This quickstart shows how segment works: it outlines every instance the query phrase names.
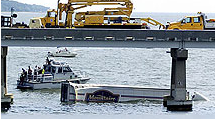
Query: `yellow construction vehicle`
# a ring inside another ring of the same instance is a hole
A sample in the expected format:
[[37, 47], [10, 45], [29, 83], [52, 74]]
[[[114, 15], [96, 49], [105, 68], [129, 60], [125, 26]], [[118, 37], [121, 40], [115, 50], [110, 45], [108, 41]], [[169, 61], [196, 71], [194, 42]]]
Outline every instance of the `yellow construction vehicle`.
[[[47, 11], [47, 13], [46, 17], [42, 18], [41, 17], [39, 21], [34, 19], [34, 21], [38, 21], [42, 23], [34, 22], [30, 22], [31, 26], [41, 26], [39, 25], [40, 23], [42, 27], [50, 28], [48, 27], [64, 27], [73, 28], [71, 27], [80, 28], [120, 28], [139, 29], [143, 28], [147, 29], [148, 27], [146, 23], [145, 22], [149, 23], [153, 25], [159, 25], [165, 28], [165, 26], [157, 21], [153, 19], [149, 18], [130, 18], [133, 8], [133, 3], [129, 0], [68, 0], [68, 3], [64, 4], [65, 3], [59, 3], [59, 0], [58, 1], [58, 9], [56, 10], [51, 10]], [[77, 12], [77, 10], [88, 7], [89, 6], [96, 6], [94, 5], [99, 5], [103, 6], [105, 5], [118, 6], [114, 8], [105, 8], [101, 11], [95, 11]], [[60, 22], [63, 18], [63, 13], [67, 14], [66, 15], [65, 22]], [[29, 27], [32, 28], [38, 28], [36, 27]], [[73, 19], [73, 15], [75, 16]]]
[[169, 24], [167, 25], [167, 29], [172, 30], [211, 30], [213, 29], [214, 31], [215, 27], [215, 19], [208, 19], [207, 21], [207, 18], [204, 13], [199, 12], [197, 14], [199, 15], [195, 16], [187, 16], [177, 22], [173, 23], [169, 23], [168, 21]]
[[[133, 6], [132, 2], [129, 0], [68, 0], [68, 3], [66, 4], [59, 3], [58, 7], [59, 11], [59, 18], [61, 21], [62, 17], [62, 13], [65, 12], [66, 12], [66, 17], [65, 26], [70, 27], [74, 26], [75, 27], [121, 27], [119, 26], [124, 27], [119, 23], [122, 23], [124, 21], [128, 21], [132, 12]], [[96, 5], [104, 5], [119, 6], [121, 7], [111, 8], [104, 8], [104, 10], [102, 11], [92, 11], [80, 12], [76, 12], [75, 17], [75, 21], [73, 21], [72, 16], [75, 12], [76, 11], [80, 9], [85, 8], [89, 6], [93, 6]], [[105, 26], [107, 25], [112, 25], [110, 26]], [[126, 25], [125, 22], [124, 25]], [[132, 25], [135, 26], [137, 25]]]
[[162, 29], [166, 29], [165, 25], [164, 25], [161, 23], [151, 18], [141, 18], [141, 20], [146, 22], [152, 25], [157, 26], [159, 25], [159, 30], [162, 26]]
[[47, 13], [47, 15], [45, 17], [41, 18], [42, 25], [46, 27], [57, 26], [58, 22], [57, 15], [57, 11], [53, 9], [52, 10], [48, 10]]
[[50, 10], [48, 10], [46, 15], [45, 17], [33, 18], [30, 19], [29, 27], [32, 28], [46, 28], [57, 27], [55, 28], [60, 27], [64, 27], [64, 24], [59, 24], [58, 19], [58, 12], [54, 9]]

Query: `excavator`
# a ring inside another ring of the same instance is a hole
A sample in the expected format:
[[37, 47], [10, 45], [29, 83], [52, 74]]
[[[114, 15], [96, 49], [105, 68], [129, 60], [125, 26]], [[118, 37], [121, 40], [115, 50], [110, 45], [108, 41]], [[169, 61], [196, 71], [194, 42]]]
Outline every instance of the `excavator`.
[[[68, 3], [60, 3], [60, 0], [58, 0], [58, 6], [57, 10], [52, 9], [47, 11], [47, 15], [45, 17], [41, 18], [33, 18], [30, 20], [29, 27], [32, 28], [42, 28], [40, 27], [47, 28], [112, 28], [133, 29], [147, 29], [149, 28], [147, 24], [148, 23], [156, 26], [158, 25], [164, 29], [165, 29], [165, 26], [159, 22], [151, 18], [132, 18], [130, 17], [133, 9], [133, 3], [129, 0], [68, 0]], [[105, 8], [101, 11], [94, 11], [78, 12], [77, 10], [91, 6], [97, 6], [102, 6], [106, 5], [111, 6], [116, 6], [118, 7]], [[65, 18], [65, 22], [61, 22], [63, 18], [64, 14], [66, 14], [64, 20]], [[74, 18], [72, 17], [75, 16]]]

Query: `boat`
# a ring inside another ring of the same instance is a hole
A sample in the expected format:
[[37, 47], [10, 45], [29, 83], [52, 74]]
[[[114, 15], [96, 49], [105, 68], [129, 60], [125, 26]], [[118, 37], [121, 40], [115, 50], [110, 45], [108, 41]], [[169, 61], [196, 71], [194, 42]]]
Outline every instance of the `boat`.
[[46, 62], [43, 66], [43, 68], [38, 67], [36, 66], [33, 73], [32, 69], [31, 71], [30, 65], [28, 71], [28, 72], [23, 69], [22, 68], [23, 72], [21, 73], [19, 73], [19, 77], [17, 81], [17, 88], [20, 89], [49, 89], [60, 88], [63, 81], [68, 81], [73, 83], [82, 84], [86, 83], [86, 82], [91, 79], [88, 77], [87, 76], [85, 72], [77, 71], [73, 71], [67, 63], [63, 62], [54, 61], [54, 59], [49, 59], [47, 56]]
[[[149, 87], [137, 86], [117, 85], [113, 85], [95, 84], [76, 84], [69, 82], [66, 81], [62, 83], [61, 90], [61, 102], [94, 102], [98, 103], [113, 102], [115, 103], [120, 102], [130, 102], [142, 100], [153, 100], [162, 101], [164, 96], [166, 96], [170, 95], [170, 89], [160, 88]], [[197, 95], [190, 97], [189, 98], [189, 94], [187, 91], [187, 99], [193, 98], [191, 99], [194, 101], [203, 101], [201, 100], [207, 101], [208, 99], [199, 93], [194, 93]]]
[[48, 57], [74, 57], [78, 54], [75, 52], [70, 52], [67, 48], [63, 48], [62, 50], [62, 48], [58, 48], [58, 51], [51, 53], [53, 52], [48, 52]]

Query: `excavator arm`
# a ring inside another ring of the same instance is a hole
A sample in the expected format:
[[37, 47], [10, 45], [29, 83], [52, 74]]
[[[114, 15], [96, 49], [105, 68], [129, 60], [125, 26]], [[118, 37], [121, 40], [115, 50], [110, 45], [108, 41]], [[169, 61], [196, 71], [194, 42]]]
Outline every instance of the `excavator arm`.
[[[106, 8], [102, 11], [94, 11], [80, 12], [76, 13], [75, 18], [75, 20], [80, 21], [85, 20], [85, 16], [88, 15], [109, 15], [108, 19], [109, 18], [113, 18], [109, 16], [117, 15], [121, 15], [119, 16], [123, 15], [128, 17], [122, 17], [124, 19], [128, 20], [128, 18], [129, 18], [131, 13], [127, 13], [123, 11], [126, 9], [122, 8]], [[105, 16], [104, 19], [107, 19]]]

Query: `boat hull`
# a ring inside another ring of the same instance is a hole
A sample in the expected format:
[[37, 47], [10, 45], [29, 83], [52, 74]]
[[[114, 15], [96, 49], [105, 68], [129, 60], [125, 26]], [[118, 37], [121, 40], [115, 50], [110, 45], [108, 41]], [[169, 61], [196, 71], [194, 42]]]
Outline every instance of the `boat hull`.
[[48, 56], [53, 57], [74, 57], [78, 54], [76, 53], [49, 53]]
[[[20, 80], [17, 80], [17, 88], [20, 89], [57, 89], [61, 88], [61, 85], [63, 81], [67, 81], [65, 80], [54, 81], [48, 82], [38, 82], [34, 81], [24, 82], [20, 82]], [[84, 84], [89, 80], [91, 79], [89, 78], [84, 78], [80, 79], [74, 79], [66, 80], [73, 83], [81, 84]]]

